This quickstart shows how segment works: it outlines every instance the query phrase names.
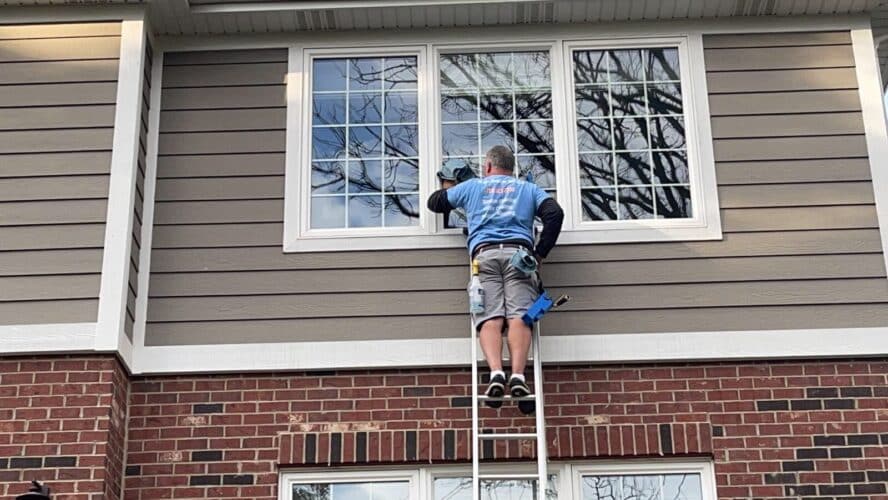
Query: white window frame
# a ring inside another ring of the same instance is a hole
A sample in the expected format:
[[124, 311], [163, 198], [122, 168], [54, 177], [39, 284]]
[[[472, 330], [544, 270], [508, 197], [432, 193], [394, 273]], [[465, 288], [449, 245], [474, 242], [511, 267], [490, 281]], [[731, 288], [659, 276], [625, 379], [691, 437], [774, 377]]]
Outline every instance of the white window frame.
[[[596, 37], [578, 31], [563, 33], [552, 38], [528, 39], [515, 34], [514, 41], [436, 39], [424, 44], [386, 44], [377, 40], [376, 45], [360, 47], [351, 46], [319, 48], [291, 45], [287, 95], [287, 127], [284, 252], [293, 252], [438, 248], [456, 248], [466, 246], [460, 230], [444, 228], [443, 218], [425, 209], [425, 199], [439, 187], [434, 172], [442, 159], [439, 99], [439, 57], [441, 53], [531, 50], [549, 50], [550, 56], [555, 152], [555, 160], [559, 170], [556, 180], [558, 197], [567, 215], [559, 244], [576, 244], [661, 241], [715, 240], [722, 238], [702, 41], [701, 33], [679, 33], [667, 36], [637, 36], [618, 38]], [[607, 49], [663, 46], [678, 47], [694, 218], [583, 222], [579, 202], [579, 169], [576, 147], [575, 114], [571, 51], [584, 48]], [[418, 59], [419, 166], [420, 224], [409, 228], [329, 229], [310, 230], [310, 205], [311, 63], [314, 57], [339, 57], [384, 56], [389, 55], [415, 55]]]
[[[701, 146], [702, 137], [708, 137], [707, 142], [712, 145], [711, 131], [702, 127], [702, 122], [709, 123], [708, 105], [703, 116], [700, 110], [701, 102], [708, 99], [707, 91], [697, 89], [700, 80], [705, 83], [706, 77], [701, 58], [698, 62], [691, 56], [688, 36], [628, 38], [592, 41], [565, 41], [562, 73], [569, 76], [565, 88], [565, 107], [569, 116], [566, 128], [570, 137], [568, 150], [561, 156], [563, 164], [567, 163], [567, 180], [569, 187], [562, 205], [569, 204], [573, 209], [564, 208], [568, 219], [559, 242], [564, 243], [589, 243], [721, 239], [721, 231], [713, 157], [705, 155]], [[685, 127], [685, 137], [688, 160], [693, 217], [685, 219], [651, 219], [583, 222], [580, 204], [578, 143], [576, 126], [577, 118], [572, 67], [573, 52], [584, 50], [616, 50], [634, 48], [674, 48], [678, 49]]]
[[[428, 233], [431, 218], [421, 201], [429, 194], [423, 189], [429, 175], [427, 141], [420, 136], [419, 144], [420, 220], [418, 226], [398, 227], [319, 229], [310, 229], [311, 194], [311, 177], [312, 99], [312, 66], [314, 59], [399, 56], [415, 56], [417, 60], [417, 72], [419, 77], [417, 82], [418, 124], [421, 131], [428, 127], [427, 110], [427, 92], [422, 74], [426, 65], [425, 56], [426, 52], [424, 46], [387, 46], [389, 47], [340, 49], [318, 48], [307, 48], [302, 55], [302, 91], [297, 98], [302, 104], [299, 123], [305, 124], [300, 134], [299, 154], [291, 154], [291, 144], [289, 140], [287, 146], [287, 173], [298, 175], [298, 187], [295, 191], [287, 190], [285, 204], [293, 202], [294, 194], [298, 209], [296, 222], [298, 233], [297, 238], [287, 238], [292, 228], [286, 224], [291, 221], [292, 215], [289, 208], [285, 209], [285, 250], [300, 251], [304, 246], [306, 251], [315, 250], [314, 245], [307, 244], [308, 241], [335, 241], [337, 247], [344, 245], [351, 239], [357, 239], [359, 247], [362, 240], [373, 239], [378, 245], [380, 240], [391, 240], [395, 243], [405, 236], [421, 236]], [[288, 87], [288, 115], [290, 112], [290, 92]], [[290, 161], [293, 156], [297, 158], [295, 167]], [[292, 123], [288, 118], [288, 137]], [[291, 79], [287, 86], [294, 85]]]
[[[703, 500], [718, 500], [713, 460], [704, 458], [694, 459], [629, 459], [588, 462], [551, 462], [548, 468], [549, 475], [556, 475], [555, 482], [559, 500], [581, 500], [581, 479], [583, 475], [613, 475], [700, 474]], [[308, 471], [288, 470], [281, 471], [279, 479], [279, 500], [291, 500], [292, 485], [299, 484], [363, 482], [382, 481], [409, 481], [410, 500], [434, 500], [434, 480], [440, 478], [471, 477], [471, 468], [464, 465], [432, 465], [417, 467], [405, 466], [362, 468], [344, 466], [340, 468]], [[535, 472], [535, 462], [487, 463], [485, 469], [493, 473], [512, 473]]]
[[701, 479], [701, 489], [703, 500], [718, 500], [713, 461], [706, 459], [672, 460], [647, 460], [629, 459], [620, 461], [612, 460], [592, 463], [571, 465], [571, 495], [573, 500], [582, 500], [581, 493], [581, 480], [583, 475], [612, 476], [682, 474], [699, 474]]
[[420, 479], [421, 471], [415, 468], [411, 469], [404, 468], [387, 470], [373, 469], [357, 470], [353, 469], [333, 470], [306, 472], [280, 472], [279, 477], [279, 499], [292, 500], [292, 486], [299, 484], [340, 483], [381, 482], [397, 482], [408, 481], [409, 500], [418, 500], [422, 497], [421, 492], [422, 483]]
[[[486, 53], [532, 51], [548, 52], [550, 59], [550, 85], [552, 90], [554, 139], [556, 166], [558, 162], [558, 153], [562, 142], [558, 136], [563, 134], [556, 125], [558, 119], [556, 101], [560, 86], [557, 82], [555, 73], [560, 73], [560, 67], [556, 72], [555, 65], [560, 65], [560, 44], [554, 40], [543, 40], [541, 41], [526, 41], [483, 43], [438, 44], [431, 46], [430, 65], [430, 75], [432, 94], [435, 103], [430, 108], [433, 127], [430, 139], [431, 143], [432, 166], [443, 165], [443, 126], [441, 118], [440, 101], [441, 90], [440, 79], [440, 59], [442, 55], [458, 53]], [[435, 216], [437, 235], [454, 235], [462, 248], [466, 244], [460, 228], [446, 228], [441, 214]], [[430, 193], [439, 188], [435, 176], [431, 176]], [[560, 176], [556, 176], [556, 184], [561, 182]], [[561, 185], [557, 184], [557, 191], [561, 193]]]

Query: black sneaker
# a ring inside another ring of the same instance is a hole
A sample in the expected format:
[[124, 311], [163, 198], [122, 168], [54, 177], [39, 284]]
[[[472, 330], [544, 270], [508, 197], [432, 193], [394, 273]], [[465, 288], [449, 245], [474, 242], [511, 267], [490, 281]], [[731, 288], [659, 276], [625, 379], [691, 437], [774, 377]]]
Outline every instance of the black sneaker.
[[[512, 376], [509, 381], [510, 395], [516, 398], [525, 397], [531, 395], [532, 393], [525, 381], [518, 377]], [[526, 415], [529, 415], [535, 412], [535, 400], [519, 400], [518, 405], [519, 411]]]
[[[504, 395], [505, 391], [506, 380], [504, 376], [500, 374], [496, 374], [498, 375], [492, 376], [489, 384], [485, 392], [485, 395], [491, 398], [500, 398]], [[498, 408], [502, 406], [502, 400], [492, 399], [486, 399], [485, 404], [491, 408]]]

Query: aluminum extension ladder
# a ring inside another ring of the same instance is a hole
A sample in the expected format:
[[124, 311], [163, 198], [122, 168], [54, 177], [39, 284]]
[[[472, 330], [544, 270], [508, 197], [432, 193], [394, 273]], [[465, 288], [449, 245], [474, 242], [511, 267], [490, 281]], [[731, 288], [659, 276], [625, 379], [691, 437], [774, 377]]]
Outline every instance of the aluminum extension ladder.
[[[533, 394], [522, 398], [514, 398], [509, 395], [507, 386], [504, 396], [497, 398], [491, 398], [479, 393], [479, 352], [477, 334], [474, 327], [470, 328], [472, 335], [472, 387], [474, 391], [472, 399], [472, 499], [480, 500], [480, 487], [482, 481], [501, 480], [536, 480], [536, 500], [545, 500], [548, 476], [544, 409], [542, 365], [540, 351], [540, 335], [539, 322], [537, 322], [532, 331], [531, 353], [533, 362]], [[480, 446], [482, 441], [496, 441], [499, 440], [536, 440], [536, 474], [524, 473], [481, 473]], [[479, 405], [489, 399], [498, 399], [505, 403], [523, 400], [533, 400], [535, 404], [535, 433], [480, 433]]]

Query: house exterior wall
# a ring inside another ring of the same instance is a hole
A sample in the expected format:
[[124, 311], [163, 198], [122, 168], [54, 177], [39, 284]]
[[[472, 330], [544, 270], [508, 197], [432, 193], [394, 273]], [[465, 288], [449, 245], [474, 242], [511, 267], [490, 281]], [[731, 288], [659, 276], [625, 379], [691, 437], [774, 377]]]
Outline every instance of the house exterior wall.
[[[724, 239], [720, 241], [557, 246], [543, 270], [549, 290], [573, 295], [573, 301], [546, 319], [545, 335], [681, 331], [756, 330], [886, 326], [888, 293], [849, 32], [806, 32], [704, 36], [704, 45]], [[368, 340], [463, 337], [465, 329], [465, 252], [457, 249], [295, 254], [282, 252], [286, 50], [167, 53], [165, 58], [154, 234], [146, 334], [148, 346], [335, 340]]]
[[99, 498], [114, 500], [122, 498], [121, 482], [125, 457], [126, 428], [129, 382], [127, 372], [113, 356], [91, 356], [43, 357], [0, 359], [0, 497], [11, 498], [26, 491], [31, 480], [47, 482], [56, 499], [79, 500]]
[[[547, 439], [551, 461], [643, 458], [710, 457], [714, 461], [719, 498], [835, 497], [884, 498], [888, 476], [885, 452], [888, 447], [888, 362], [884, 360], [555, 367], [546, 370]], [[141, 377], [133, 380], [125, 493], [128, 498], [276, 498], [279, 471], [347, 470], [347, 466], [376, 466], [385, 470], [393, 465], [468, 464], [470, 424], [470, 372], [466, 369], [438, 369], [248, 375]], [[521, 416], [509, 405], [500, 410], [481, 409], [482, 427], [517, 430], [533, 427], [533, 418]], [[485, 452], [485, 457], [529, 457], [533, 450], [513, 444]]]
[[105, 23], [0, 25], [0, 178], [0, 325], [16, 324], [96, 322], [99, 292], [115, 110], [120, 42], [120, 22]]

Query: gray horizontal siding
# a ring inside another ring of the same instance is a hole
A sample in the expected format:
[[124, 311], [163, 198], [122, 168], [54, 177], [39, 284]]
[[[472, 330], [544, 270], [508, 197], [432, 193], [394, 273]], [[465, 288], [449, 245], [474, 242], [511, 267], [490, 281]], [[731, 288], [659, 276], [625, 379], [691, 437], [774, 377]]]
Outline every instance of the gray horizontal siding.
[[[888, 294], [849, 33], [803, 33], [705, 37], [705, 48], [724, 240], [711, 241], [557, 247], [544, 267], [546, 284], [555, 292], [571, 294], [575, 299], [545, 321], [546, 334], [572, 334], [877, 326], [888, 324]], [[465, 255], [462, 249], [296, 254], [282, 253], [284, 93], [269, 70], [284, 62], [263, 51], [253, 62], [250, 51], [176, 54], [166, 61], [173, 77], [164, 83], [147, 339], [149, 345], [219, 343], [463, 337], [466, 332]]]
[[102, 257], [114, 119], [120, 35], [120, 23], [87, 23], [77, 24], [0, 26], [0, 324], [89, 322], [96, 320]]

